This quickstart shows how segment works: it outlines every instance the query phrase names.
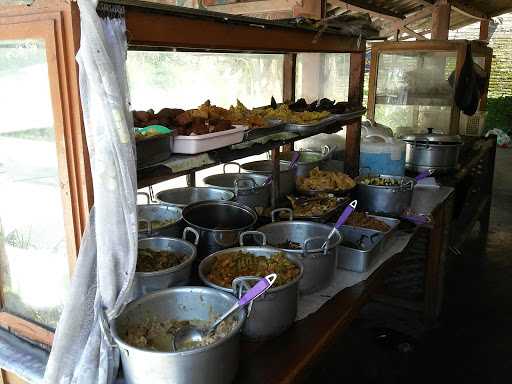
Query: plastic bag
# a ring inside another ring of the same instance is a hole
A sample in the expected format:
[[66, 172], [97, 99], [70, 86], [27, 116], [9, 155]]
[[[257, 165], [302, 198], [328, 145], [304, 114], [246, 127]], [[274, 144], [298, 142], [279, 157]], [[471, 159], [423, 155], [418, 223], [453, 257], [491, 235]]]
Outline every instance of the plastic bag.
[[498, 146], [507, 147], [511, 146], [512, 142], [512, 140], [509, 135], [502, 130], [500, 129], [491, 129], [486, 133], [485, 137], [487, 137], [491, 135], [496, 135], [497, 137], [497, 144]]

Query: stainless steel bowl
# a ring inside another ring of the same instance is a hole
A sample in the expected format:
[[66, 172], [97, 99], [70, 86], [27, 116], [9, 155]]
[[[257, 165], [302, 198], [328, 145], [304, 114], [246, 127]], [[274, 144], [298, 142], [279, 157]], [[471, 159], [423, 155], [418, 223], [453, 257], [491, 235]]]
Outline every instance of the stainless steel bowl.
[[[137, 205], [137, 210], [139, 225], [139, 238], [146, 237], [154, 237], [158, 236], [169, 237], [181, 237], [182, 229], [182, 212], [181, 208], [164, 204], [146, 204], [142, 205]], [[159, 221], [167, 221], [172, 219], [173, 223], [159, 228], [154, 229], [151, 224], [152, 222]]]
[[[337, 255], [336, 250], [342, 239], [341, 235], [337, 230], [325, 248], [321, 250], [321, 247], [327, 238], [332, 229], [332, 226], [324, 224], [307, 221], [283, 221], [281, 222], [276, 222], [260, 227], [258, 231], [264, 233], [266, 237], [268, 245], [273, 246], [280, 249], [287, 254], [294, 256], [301, 261], [304, 267], [304, 275], [299, 284], [299, 290], [303, 293], [309, 294], [322, 289], [329, 285], [332, 281], [336, 269]], [[301, 245], [303, 249], [296, 249], [279, 246], [290, 241]]]
[[149, 383], [154, 384], [202, 384], [206, 383], [215, 384], [228, 384], [232, 382], [237, 372], [240, 350], [239, 342], [241, 329], [246, 316], [245, 310], [240, 310], [234, 315], [237, 325], [228, 336], [210, 345], [204, 347], [182, 352], [159, 352], [146, 350], [134, 347], [126, 343], [123, 338], [129, 326], [139, 324], [151, 319], [159, 321], [172, 320], [203, 320], [212, 321], [212, 316], [219, 316], [230, 308], [237, 301], [234, 296], [216, 289], [205, 287], [176, 287], [147, 295], [127, 305], [119, 317], [113, 320], [111, 324], [112, 335], [120, 350], [125, 382], [129, 384]]
[[[295, 189], [296, 168], [289, 169], [286, 164], [280, 163], [280, 180], [279, 178], [280, 186], [280, 197], [286, 197], [286, 195], [293, 193]], [[273, 165], [273, 160], [261, 160], [243, 164], [241, 167], [245, 172], [262, 174], [268, 177], [272, 175]]]
[[[321, 168], [322, 164], [327, 161], [331, 154], [331, 150], [329, 146], [324, 145], [321, 152], [317, 151], [309, 150], [305, 150], [297, 151], [299, 158], [296, 164], [296, 176], [308, 177], [311, 170], [317, 167]], [[295, 152], [284, 152], [279, 155], [280, 161], [288, 167], [293, 158]]]
[[218, 188], [204, 187], [186, 187], [182, 188], [175, 188], [162, 191], [156, 194], [156, 198], [159, 202], [172, 205], [183, 208], [190, 204], [205, 201], [228, 201], [234, 199], [234, 193], [230, 191]]
[[186, 224], [199, 232], [200, 236], [198, 247], [198, 257], [202, 258], [220, 250], [232, 247], [238, 244], [240, 234], [243, 232], [253, 228], [257, 220], [257, 214], [250, 208], [246, 206], [235, 202], [221, 201], [206, 201], [192, 204], [184, 208], [183, 213], [183, 217]]
[[197, 252], [196, 248], [199, 237], [198, 231], [188, 227], [184, 229], [183, 238], [185, 238], [188, 232], [192, 232], [195, 236], [195, 245], [183, 239], [160, 237], [155, 237], [139, 239], [138, 244], [138, 249], [150, 249], [156, 251], [168, 251], [177, 253], [185, 256], [184, 262], [176, 266], [158, 271], [148, 272], [135, 272], [135, 289], [139, 297], [152, 292], [162, 290], [174, 286], [186, 285], [189, 281], [193, 262], [196, 258]]
[[[260, 340], [274, 337], [282, 333], [292, 325], [297, 315], [298, 297], [298, 290], [299, 282], [303, 275], [304, 269], [301, 262], [287, 253], [286, 257], [300, 268], [300, 274], [293, 280], [284, 285], [270, 289], [263, 295], [254, 301], [250, 312], [243, 329], [244, 336], [250, 339]], [[209, 256], [202, 261], [199, 266], [199, 275], [204, 284], [217, 289], [227, 292], [235, 291], [238, 297], [241, 293], [239, 284], [244, 285], [244, 282], [252, 278], [245, 278], [235, 279], [235, 287], [227, 288], [217, 285], [208, 280], [207, 276], [211, 270], [213, 263], [218, 256], [228, 253], [241, 252], [251, 253], [259, 257], [264, 257], [269, 258], [281, 252], [281, 251], [275, 248], [263, 246], [242, 246], [217, 252]]]

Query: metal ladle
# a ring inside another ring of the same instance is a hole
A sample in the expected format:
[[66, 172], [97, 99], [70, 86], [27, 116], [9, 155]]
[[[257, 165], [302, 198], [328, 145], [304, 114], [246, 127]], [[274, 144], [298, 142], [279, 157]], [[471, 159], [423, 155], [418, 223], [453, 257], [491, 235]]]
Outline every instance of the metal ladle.
[[[294, 151], [290, 163], [289, 162], [288, 170], [290, 170], [295, 166], [298, 161], [300, 157], [300, 153]], [[263, 184], [264, 185], [268, 185], [272, 180], [272, 175], [269, 175]]]
[[250, 303], [261, 295], [270, 288], [277, 278], [277, 274], [273, 273], [261, 279], [250, 289], [226, 312], [221, 316], [207, 329], [203, 329], [190, 325], [182, 328], [177, 331], [173, 338], [172, 345], [174, 351], [185, 350], [190, 349], [190, 346], [201, 343], [203, 339], [214, 333], [217, 327], [229, 316], [235, 311]]
[[333, 228], [327, 237], [326, 241], [322, 245], [321, 249], [325, 248], [336, 231], [338, 229], [343, 225], [352, 213], [356, 208], [357, 204], [357, 200], [353, 200], [344, 210], [335, 224]]

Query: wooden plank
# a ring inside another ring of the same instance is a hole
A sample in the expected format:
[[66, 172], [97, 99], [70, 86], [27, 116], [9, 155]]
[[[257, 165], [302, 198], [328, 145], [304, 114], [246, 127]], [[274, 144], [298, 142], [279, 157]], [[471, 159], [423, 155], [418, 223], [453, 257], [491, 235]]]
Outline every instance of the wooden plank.
[[24, 319], [18, 317], [14, 315], [7, 312], [0, 312], [0, 324], [8, 328], [16, 333], [20, 335], [36, 342], [50, 346], [52, 345], [53, 341], [54, 333], [36, 324]]
[[482, 20], [480, 21], [479, 36], [479, 40], [485, 41], [489, 41], [489, 24], [490, 24], [489, 20]]
[[288, 53], [284, 55], [283, 68], [283, 102], [291, 102], [295, 100], [296, 73], [296, 59], [297, 55], [293, 53]]
[[370, 121], [375, 119], [375, 104], [376, 98], [377, 82], [379, 61], [380, 45], [373, 44], [371, 50], [371, 57], [370, 66], [369, 83], [368, 98], [367, 113], [367, 117]]
[[[345, 172], [351, 176], [357, 176], [359, 172], [360, 140], [361, 128], [361, 119], [358, 120], [348, 125], [347, 124], [345, 154]], [[362, 104], [363, 96], [365, 61], [365, 53], [353, 53], [350, 57], [350, 71], [348, 97], [349, 103], [358, 105]]]
[[433, 8], [432, 17], [432, 39], [441, 40], [446, 40], [448, 39], [450, 23], [450, 11], [451, 7], [446, 0], [438, 0]]
[[272, 209], [278, 208], [278, 204], [280, 189], [280, 162], [279, 158], [280, 152], [280, 148], [278, 147], [271, 150], [271, 155], [273, 168], [272, 169], [272, 185], [271, 183], [272, 188], [271, 203]]
[[129, 44], [136, 46], [142, 46], [198, 49], [196, 48], [237, 51], [300, 52], [355, 52], [364, 50], [364, 46], [357, 46], [357, 37], [346, 37], [325, 33], [317, 41], [313, 41], [316, 32], [292, 28], [286, 28], [277, 26], [237, 24], [222, 22], [217, 19], [182, 17], [168, 13], [154, 12], [131, 6], [126, 8], [126, 21], [128, 33]]
[[2, 375], [4, 376], [5, 384], [29, 384], [29, 383], [25, 381], [15, 374], [11, 372], [4, 370], [2, 370]]
[[304, 17], [318, 20], [322, 18], [322, 0], [302, 0], [301, 2], [296, 4], [293, 8], [293, 17]]
[[368, 13], [369, 15], [393, 21], [399, 21], [403, 19], [403, 16], [395, 12], [372, 4], [368, 2], [356, 0], [347, 0], [343, 1], [339, 0], [330, 0], [330, 3], [334, 6], [336, 6], [349, 11], [357, 12], [361, 12]]
[[208, 10], [222, 13], [237, 14], [241, 15], [248, 14], [270, 13], [274, 12], [289, 11], [302, 3], [296, 0], [258, 0], [260, 1], [237, 2], [237, 3], [206, 6]]
[[414, 37], [419, 40], [426, 40], [428, 39], [424, 36], [407, 27], [403, 26], [398, 29], [401, 29], [399, 30], [408, 34], [412, 37]]
[[432, 15], [432, 7], [428, 8], [425, 8], [415, 13], [410, 15], [403, 20], [399, 22], [394, 23], [392, 27], [382, 30], [378, 35], [382, 37], [386, 37], [393, 36], [396, 31], [401, 27], [406, 26], [411, 23], [419, 21], [428, 17]]
[[468, 4], [458, 0], [450, 0], [449, 2], [451, 5], [452, 9], [461, 14], [465, 16], [479, 20], [488, 20], [491, 18], [486, 13]]

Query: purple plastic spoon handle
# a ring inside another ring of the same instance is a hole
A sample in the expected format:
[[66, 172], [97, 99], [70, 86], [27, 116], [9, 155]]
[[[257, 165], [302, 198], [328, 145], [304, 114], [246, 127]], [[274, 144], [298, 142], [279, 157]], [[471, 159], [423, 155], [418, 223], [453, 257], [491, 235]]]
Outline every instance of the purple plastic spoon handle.
[[419, 181], [431, 176], [433, 173], [433, 171], [432, 170], [422, 171], [419, 175], [418, 174], [415, 178], [416, 181]]
[[346, 221], [348, 218], [356, 208], [357, 204], [357, 200], [354, 200], [348, 205], [347, 206], [342, 213], [336, 223], [334, 227], [335, 229], [339, 229]]
[[292, 158], [288, 168], [291, 169], [295, 166], [300, 157], [300, 154], [297, 152], [293, 152]]
[[250, 289], [239, 299], [238, 304], [241, 308], [257, 298], [270, 288], [278, 276], [274, 273], [262, 278]]
[[264, 180], [263, 186], [268, 185], [272, 180], [272, 176], [268, 176], [265, 181]]

